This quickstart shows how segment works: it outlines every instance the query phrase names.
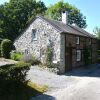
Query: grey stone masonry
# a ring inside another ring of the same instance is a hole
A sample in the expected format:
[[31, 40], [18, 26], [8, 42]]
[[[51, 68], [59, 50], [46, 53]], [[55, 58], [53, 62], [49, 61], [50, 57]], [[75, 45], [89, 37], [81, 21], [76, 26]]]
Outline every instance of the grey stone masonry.
[[15, 40], [14, 44], [16, 48], [17, 52], [18, 51], [26, 53], [24, 52], [28, 53], [36, 55], [34, 56], [36, 57], [43, 62], [45, 57], [44, 53], [45, 47], [46, 49], [48, 45], [52, 42], [53, 48], [53, 62], [60, 63], [58, 64], [62, 66], [63, 67], [58, 66], [61, 71], [61, 74], [63, 70], [64, 72], [63, 64], [65, 63], [61, 60], [65, 59], [63, 58], [64, 56], [64, 53], [62, 58], [61, 56], [61, 46], [64, 46], [63, 42], [61, 42], [61, 38], [63, 38], [60, 33], [61, 33], [60, 31], [56, 29], [51, 25], [47, 22], [41, 18], [39, 17], [37, 17], [29, 26], [22, 34], [22, 35]]

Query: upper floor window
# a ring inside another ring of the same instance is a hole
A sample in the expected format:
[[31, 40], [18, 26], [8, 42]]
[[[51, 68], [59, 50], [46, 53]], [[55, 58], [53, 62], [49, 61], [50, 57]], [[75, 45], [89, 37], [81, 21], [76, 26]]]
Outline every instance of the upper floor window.
[[33, 40], [37, 40], [37, 38], [36, 29], [32, 29], [32, 38]]
[[79, 44], [80, 43], [80, 39], [78, 35], [76, 38], [76, 44]]

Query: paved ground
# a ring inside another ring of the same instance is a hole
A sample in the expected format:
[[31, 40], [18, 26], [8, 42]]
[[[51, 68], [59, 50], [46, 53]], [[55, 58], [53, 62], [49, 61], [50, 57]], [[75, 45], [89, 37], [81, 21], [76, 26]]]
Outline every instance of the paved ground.
[[0, 58], [0, 66], [6, 65], [9, 64], [14, 64], [18, 62], [10, 59], [8, 59]]
[[48, 85], [50, 87], [50, 91], [46, 93], [43, 95], [36, 97], [38, 98], [34, 98], [31, 100], [100, 100], [100, 65], [98, 64], [90, 66], [89, 67], [91, 68], [85, 69], [78, 69], [66, 74], [61, 76], [53, 74], [54, 73], [50, 73], [39, 68], [33, 67], [32, 68], [29, 72], [29, 74], [28, 79], [29, 77], [32, 81], [37, 83], [40, 84]]

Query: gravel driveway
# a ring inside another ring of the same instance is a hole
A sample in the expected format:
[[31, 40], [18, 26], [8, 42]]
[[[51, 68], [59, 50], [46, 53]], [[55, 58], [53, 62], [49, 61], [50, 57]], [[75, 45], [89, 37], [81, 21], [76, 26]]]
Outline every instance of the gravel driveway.
[[50, 89], [49, 92], [46, 93], [35, 98], [32, 98], [32, 100], [100, 100], [100, 77], [99, 79], [100, 75], [100, 65], [98, 64], [94, 65], [91, 65], [89, 69], [78, 69], [64, 75], [56, 75], [47, 71], [43, 70], [40, 68], [36, 67], [32, 67], [28, 74], [28, 78], [32, 79], [30, 80], [38, 84], [46, 85], [49, 86]]
[[76, 83], [74, 82], [78, 82], [78, 79], [72, 76], [61, 75], [57, 75], [53, 73], [49, 72], [48, 71], [36, 66], [32, 66], [28, 74], [28, 80], [29, 78], [32, 82], [42, 85], [47, 85], [49, 87], [49, 91], [56, 91], [54, 90], [65, 88], [71, 84]]

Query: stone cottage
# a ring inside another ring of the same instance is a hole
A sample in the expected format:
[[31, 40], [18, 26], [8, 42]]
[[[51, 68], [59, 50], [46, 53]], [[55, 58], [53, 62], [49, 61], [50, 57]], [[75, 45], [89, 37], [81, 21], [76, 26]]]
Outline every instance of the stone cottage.
[[98, 40], [91, 34], [80, 28], [76, 25], [71, 25], [67, 24], [67, 13], [66, 11], [62, 13], [62, 22], [45, 18], [41, 16], [39, 16], [32, 20], [28, 26], [20, 36], [15, 40], [14, 44], [16, 48], [17, 51], [22, 51], [28, 54], [30, 53], [30, 54], [34, 53], [37, 58], [42, 61], [45, 57], [45, 53], [44, 52], [46, 47], [52, 43], [53, 53], [53, 63], [57, 63], [59, 64], [58, 68], [59, 66], [60, 73], [63, 73], [76, 67], [82, 66], [85, 64], [84, 59], [84, 48], [86, 47], [90, 48], [89, 53], [90, 51], [90, 57], [89, 55], [90, 63], [96, 63], [97, 61], [97, 48], [98, 50], [97, 42]]

